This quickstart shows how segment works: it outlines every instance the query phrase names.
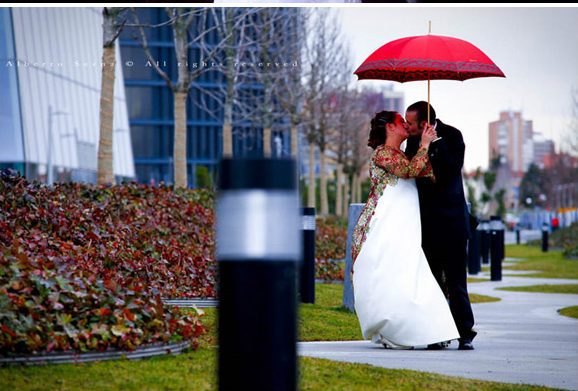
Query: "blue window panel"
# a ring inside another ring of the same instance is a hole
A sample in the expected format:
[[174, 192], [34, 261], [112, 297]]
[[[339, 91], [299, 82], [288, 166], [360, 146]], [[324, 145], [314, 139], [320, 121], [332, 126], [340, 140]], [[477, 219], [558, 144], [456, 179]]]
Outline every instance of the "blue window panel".
[[11, 12], [10, 8], [0, 8], [0, 63], [2, 67], [0, 74], [0, 141], [0, 162], [24, 162], [24, 151], [21, 116], [18, 94], [18, 84], [17, 75], [18, 69], [16, 65], [16, 54], [14, 48], [14, 42]]

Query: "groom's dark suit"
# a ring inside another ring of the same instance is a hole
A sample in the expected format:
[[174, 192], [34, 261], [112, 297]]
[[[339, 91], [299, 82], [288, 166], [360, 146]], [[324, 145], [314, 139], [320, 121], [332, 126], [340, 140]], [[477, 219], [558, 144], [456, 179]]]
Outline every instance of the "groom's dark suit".
[[[469, 216], [465, 200], [461, 171], [464, 159], [465, 145], [460, 131], [437, 120], [436, 131], [440, 139], [430, 144], [428, 154], [436, 180], [435, 183], [426, 178], [416, 178], [419, 197], [422, 228], [422, 246], [433, 274], [440, 285], [449, 295], [449, 305], [461, 338], [472, 339], [476, 335], [472, 330], [474, 319], [467, 290], [467, 275], [466, 271], [467, 253], [467, 240], [470, 235]], [[409, 137], [405, 154], [412, 158], [419, 148], [420, 137]]]

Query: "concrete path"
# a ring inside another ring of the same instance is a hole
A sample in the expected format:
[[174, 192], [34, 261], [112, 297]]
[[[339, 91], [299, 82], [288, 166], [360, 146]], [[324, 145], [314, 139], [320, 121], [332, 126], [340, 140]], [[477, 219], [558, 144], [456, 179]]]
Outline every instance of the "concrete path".
[[[557, 314], [559, 308], [578, 305], [578, 295], [512, 292], [496, 290], [497, 287], [534, 285], [541, 284], [578, 284], [578, 280], [525, 278], [504, 270], [503, 281], [470, 283], [469, 292], [502, 298], [500, 302], [473, 304], [478, 336], [474, 341], [475, 351], [458, 351], [455, 340], [448, 349], [441, 351], [413, 350], [386, 350], [382, 347], [366, 341], [328, 342], [306, 342], [297, 344], [300, 355], [350, 362], [370, 364], [378, 367], [408, 369], [461, 377], [502, 382], [532, 384], [565, 389], [578, 390], [578, 320]], [[482, 273], [475, 277], [489, 277], [489, 273]]]

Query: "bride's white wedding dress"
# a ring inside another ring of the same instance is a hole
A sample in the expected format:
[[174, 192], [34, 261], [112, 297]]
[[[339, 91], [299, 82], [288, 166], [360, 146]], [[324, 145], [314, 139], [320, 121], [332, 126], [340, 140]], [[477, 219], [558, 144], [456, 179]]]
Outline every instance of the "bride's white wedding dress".
[[372, 188], [367, 202], [361, 214], [353, 235], [352, 257], [353, 261], [353, 280], [355, 308], [364, 338], [377, 343], [384, 343], [394, 348], [405, 348], [425, 345], [460, 338], [445, 297], [432, 274], [421, 246], [421, 225], [418, 195], [414, 177], [434, 176], [427, 159], [427, 150], [422, 147], [410, 162], [400, 150], [383, 145], [374, 150], [370, 165]]

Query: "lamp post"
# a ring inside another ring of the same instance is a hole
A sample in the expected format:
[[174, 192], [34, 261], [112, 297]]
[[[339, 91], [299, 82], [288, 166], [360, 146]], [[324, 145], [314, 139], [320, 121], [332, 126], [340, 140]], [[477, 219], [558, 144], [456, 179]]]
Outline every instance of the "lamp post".
[[525, 201], [527, 207], [530, 211], [532, 217], [531, 218], [531, 225], [530, 229], [533, 229], [535, 225], [536, 219], [537, 219], [535, 211], [533, 212], [535, 213], [531, 213], [532, 211], [531, 209], [533, 201], [531, 197], [527, 197], [525, 200]]
[[52, 154], [52, 125], [53, 117], [59, 115], [66, 115], [67, 113], [63, 111], [53, 111], [52, 107], [50, 104], [48, 107], [49, 111], [48, 112], [48, 143], [47, 166], [47, 184], [52, 186], [53, 180]]

